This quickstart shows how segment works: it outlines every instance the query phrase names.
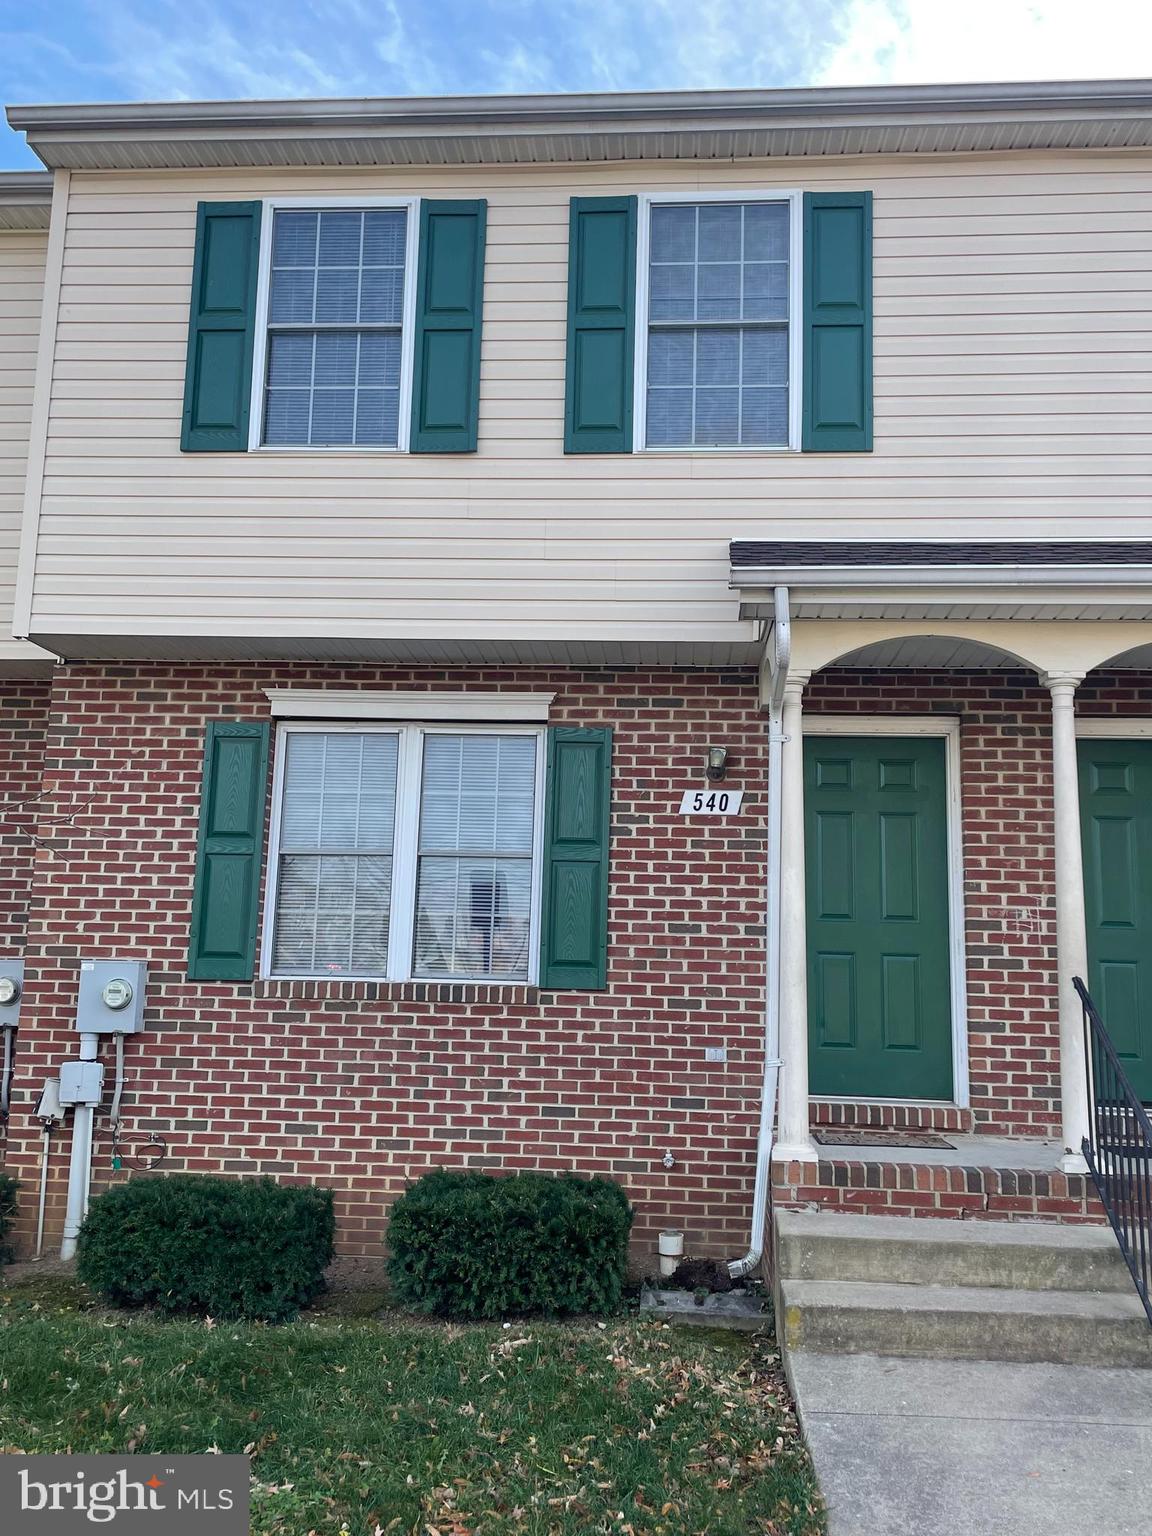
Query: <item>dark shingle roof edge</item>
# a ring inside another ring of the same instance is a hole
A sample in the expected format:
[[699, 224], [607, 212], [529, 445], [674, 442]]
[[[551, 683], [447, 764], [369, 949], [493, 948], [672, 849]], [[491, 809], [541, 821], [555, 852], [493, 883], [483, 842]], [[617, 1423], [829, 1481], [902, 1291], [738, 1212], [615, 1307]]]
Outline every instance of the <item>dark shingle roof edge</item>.
[[1152, 541], [879, 541], [873, 540], [795, 541], [732, 540], [729, 547], [732, 569], [931, 567], [983, 566], [988, 567], [1069, 567], [1143, 565], [1152, 566]]

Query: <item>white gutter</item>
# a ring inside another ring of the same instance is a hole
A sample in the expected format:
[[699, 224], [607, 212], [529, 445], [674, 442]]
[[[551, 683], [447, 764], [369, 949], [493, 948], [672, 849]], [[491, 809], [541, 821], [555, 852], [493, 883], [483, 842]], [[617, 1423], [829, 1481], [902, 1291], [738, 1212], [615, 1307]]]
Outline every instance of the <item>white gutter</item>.
[[729, 1274], [735, 1279], [746, 1277], [759, 1266], [764, 1249], [779, 1076], [780, 991], [782, 781], [782, 716], [784, 692], [791, 655], [791, 634], [788, 589], [779, 585], [774, 592], [773, 648], [774, 657], [769, 698], [767, 793], [766, 963], [764, 1068], [749, 1251], [744, 1256], [728, 1263]]
[[1100, 586], [1142, 585], [1152, 581], [1152, 564], [1118, 563], [1108, 565], [1061, 563], [1002, 565], [972, 563], [960, 565], [861, 565], [843, 566], [821, 565], [766, 568], [750, 567], [731, 567], [729, 585], [733, 589], [792, 587], [819, 588], [930, 587], [1041, 587], [1065, 584]]
[[47, 171], [34, 170], [30, 171], [0, 171], [0, 203], [11, 203], [19, 205], [51, 205], [54, 175]]
[[1027, 118], [1053, 112], [1089, 115], [1107, 112], [1146, 115], [1152, 112], [1152, 79], [1134, 79], [757, 89], [336, 98], [10, 105], [6, 112], [13, 129], [34, 132], [73, 129], [175, 131], [193, 126], [245, 130], [265, 128], [374, 128], [457, 126], [646, 123], [662, 125], [704, 120], [802, 121], [814, 118], [829, 123], [909, 117], [1019, 114]]

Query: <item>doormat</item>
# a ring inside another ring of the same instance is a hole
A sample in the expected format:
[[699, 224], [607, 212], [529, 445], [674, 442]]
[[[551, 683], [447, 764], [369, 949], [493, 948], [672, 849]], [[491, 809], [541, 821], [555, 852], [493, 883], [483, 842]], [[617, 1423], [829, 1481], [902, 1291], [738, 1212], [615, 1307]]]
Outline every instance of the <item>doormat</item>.
[[955, 1150], [955, 1145], [936, 1132], [887, 1129], [857, 1129], [842, 1127], [821, 1127], [812, 1129], [812, 1137], [819, 1144], [826, 1145]]

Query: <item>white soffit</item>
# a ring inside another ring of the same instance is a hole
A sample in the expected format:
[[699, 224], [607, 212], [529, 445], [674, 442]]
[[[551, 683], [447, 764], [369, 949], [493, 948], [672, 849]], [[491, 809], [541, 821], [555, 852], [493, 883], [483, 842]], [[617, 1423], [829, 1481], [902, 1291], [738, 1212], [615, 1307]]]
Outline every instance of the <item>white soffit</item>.
[[298, 719], [445, 721], [466, 722], [546, 723], [555, 693], [500, 692], [449, 692], [409, 690], [265, 689], [273, 718]]

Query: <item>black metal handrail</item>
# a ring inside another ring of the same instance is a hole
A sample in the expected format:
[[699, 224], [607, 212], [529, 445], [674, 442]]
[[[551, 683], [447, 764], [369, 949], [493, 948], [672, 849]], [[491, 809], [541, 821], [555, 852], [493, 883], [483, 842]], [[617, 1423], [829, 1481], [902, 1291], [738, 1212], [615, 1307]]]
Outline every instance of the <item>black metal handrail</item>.
[[1082, 1144], [1083, 1154], [1150, 1322], [1152, 1318], [1152, 1120], [1129, 1081], [1099, 1013], [1083, 981], [1078, 976], [1072, 980], [1083, 1007], [1090, 1121], [1090, 1130]]

